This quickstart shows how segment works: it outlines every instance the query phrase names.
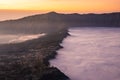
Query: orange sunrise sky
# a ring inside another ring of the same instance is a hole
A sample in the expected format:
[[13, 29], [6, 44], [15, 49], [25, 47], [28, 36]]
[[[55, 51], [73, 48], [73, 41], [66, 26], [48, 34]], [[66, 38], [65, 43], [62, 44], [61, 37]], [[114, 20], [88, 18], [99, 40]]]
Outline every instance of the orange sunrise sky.
[[116, 12], [120, 12], [120, 0], [0, 0], [0, 20], [13, 19], [18, 18], [29, 15], [45, 13], [47, 12], [54, 11], [62, 13], [105, 13]]

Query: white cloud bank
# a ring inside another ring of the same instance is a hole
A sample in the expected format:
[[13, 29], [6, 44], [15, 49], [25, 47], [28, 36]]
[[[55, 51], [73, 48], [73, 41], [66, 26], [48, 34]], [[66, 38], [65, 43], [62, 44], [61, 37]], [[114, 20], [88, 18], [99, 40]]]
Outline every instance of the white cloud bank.
[[18, 43], [23, 42], [28, 40], [37, 39], [37, 38], [47, 35], [44, 33], [40, 34], [29, 34], [31, 35], [21, 34], [14, 35], [4, 34], [6, 35], [2, 34], [0, 36], [0, 44], [9, 43]]
[[72, 36], [67, 37], [63, 42], [62, 44], [61, 44], [64, 48], [58, 51], [58, 55], [57, 55], [56, 59], [49, 61], [51, 62], [51, 66], [55, 66], [57, 67], [63, 72], [71, 78], [71, 80], [120, 80], [120, 29], [118, 28], [83, 28], [80, 28], [76, 29], [72, 29], [71, 28], [70, 33]]
[[44, 32], [43, 34], [39, 34], [27, 35], [22, 35], [18, 37], [15, 39], [9, 41], [9, 43], [18, 43], [23, 42], [29, 40], [36, 39], [45, 35]]

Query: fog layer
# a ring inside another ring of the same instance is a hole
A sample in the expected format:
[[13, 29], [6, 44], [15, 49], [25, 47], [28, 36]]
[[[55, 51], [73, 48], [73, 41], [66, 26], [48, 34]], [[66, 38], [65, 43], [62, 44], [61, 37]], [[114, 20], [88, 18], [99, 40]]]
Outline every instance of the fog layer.
[[58, 51], [58, 55], [57, 55], [56, 59], [49, 61], [51, 62], [51, 66], [55, 66], [57, 67], [63, 72], [71, 78], [71, 80], [120, 80], [120, 28], [76, 28], [68, 30], [71, 35], [64, 40], [62, 44], [61, 44], [64, 48]]
[[13, 34], [1, 34], [0, 37], [0, 44], [11, 43], [18, 43], [23, 42], [29, 40], [35, 39], [45, 35], [44, 33], [42, 34], [29, 34], [31, 35], [25, 34], [15, 34], [17, 35]]

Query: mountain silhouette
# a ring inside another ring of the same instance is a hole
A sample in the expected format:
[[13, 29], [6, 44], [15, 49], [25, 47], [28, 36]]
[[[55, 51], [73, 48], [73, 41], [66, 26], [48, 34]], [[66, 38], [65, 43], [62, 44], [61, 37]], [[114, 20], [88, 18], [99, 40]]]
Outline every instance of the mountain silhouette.
[[120, 27], [120, 12], [112, 13], [96, 14], [80, 14], [76, 13], [70, 14], [62, 14], [54, 12], [48, 12], [50, 13], [42, 14], [34, 15], [26, 17], [20, 19], [14, 20], [1, 21], [0, 24], [0, 32], [3, 33], [35, 33], [50, 32], [57, 31], [55, 30], [61, 29], [65, 27], [86, 27], [84, 26], [91, 27]]

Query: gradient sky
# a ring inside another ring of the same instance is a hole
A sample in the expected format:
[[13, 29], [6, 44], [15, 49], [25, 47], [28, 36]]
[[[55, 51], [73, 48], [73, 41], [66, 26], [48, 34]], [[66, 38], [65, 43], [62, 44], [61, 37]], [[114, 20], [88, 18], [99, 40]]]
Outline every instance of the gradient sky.
[[[3, 15], [9, 13], [12, 17], [13, 13], [16, 14], [14, 17], [16, 16], [23, 15], [24, 15], [24, 16], [33, 14], [38, 13], [48, 12], [53, 11], [65, 13], [101, 13], [116, 12], [120, 12], [120, 0], [0, 0], [0, 15], [2, 14]], [[0, 17], [4, 17], [5, 16], [1, 16]], [[9, 14], [8, 17], [10, 17]]]

